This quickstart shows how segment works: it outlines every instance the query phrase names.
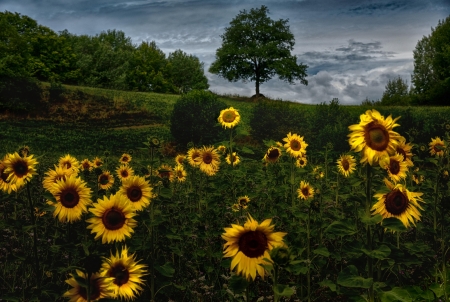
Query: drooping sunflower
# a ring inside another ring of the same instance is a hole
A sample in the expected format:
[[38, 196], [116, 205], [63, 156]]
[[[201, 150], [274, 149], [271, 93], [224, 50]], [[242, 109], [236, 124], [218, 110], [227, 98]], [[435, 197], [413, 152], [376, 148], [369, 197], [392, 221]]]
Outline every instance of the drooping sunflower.
[[186, 155], [182, 154], [178, 154], [175, 158], [175, 161], [177, 165], [183, 165], [186, 158]]
[[167, 179], [168, 180], [172, 179], [173, 175], [173, 171], [172, 167], [166, 164], [162, 164], [159, 168], [154, 171], [155, 174], [159, 177], [163, 179]]
[[112, 174], [109, 171], [105, 170], [98, 177], [98, 184], [101, 189], [107, 190], [111, 188], [113, 186], [114, 182], [114, 178]]
[[386, 179], [384, 181], [390, 192], [386, 193], [379, 193], [374, 195], [374, 197], [378, 198], [378, 202], [371, 207], [372, 215], [380, 214], [383, 219], [393, 217], [401, 220], [405, 227], [408, 227], [415, 224], [416, 221], [420, 221], [420, 217], [421, 215], [418, 209], [424, 210], [423, 209], [418, 202], [424, 202], [421, 197], [424, 193], [414, 192], [410, 192], [403, 184], [393, 184]]
[[[113, 278], [105, 277], [104, 274], [98, 273], [92, 273], [90, 280], [90, 301], [97, 301], [100, 299], [111, 297], [113, 293], [110, 288]], [[69, 298], [69, 302], [83, 302], [87, 301], [87, 288], [79, 284], [76, 280], [74, 275], [70, 273], [71, 278], [65, 281], [67, 283], [73, 287], [62, 295], [67, 298]], [[84, 279], [85, 284], [87, 277], [85, 273], [77, 269], [76, 274], [78, 279]]]
[[98, 168], [102, 166], [103, 164], [102, 158], [101, 160], [99, 157], [95, 157], [92, 162], [94, 167], [94, 168]]
[[381, 159], [379, 163], [381, 168], [386, 169], [389, 177], [392, 180], [396, 183], [400, 181], [401, 179], [406, 178], [408, 170], [408, 164], [407, 162], [403, 160], [403, 156], [399, 153], [395, 153], [395, 155]]
[[74, 157], [69, 154], [68, 154], [63, 157], [60, 157], [59, 162], [59, 166], [62, 167], [75, 170], [77, 172], [79, 172], [80, 164], [78, 160]]
[[71, 176], [57, 180], [50, 188], [49, 190], [56, 199], [56, 203], [47, 200], [47, 204], [53, 205], [55, 209], [53, 213], [53, 217], [58, 217], [59, 221], [64, 222], [72, 222], [80, 220], [83, 213], [88, 212], [87, 207], [92, 204], [91, 195], [91, 189], [87, 187], [85, 182], [75, 175], [71, 175]]
[[213, 146], [202, 146], [204, 147], [200, 149], [200, 156], [196, 158], [196, 160], [198, 164], [201, 171], [205, 172], [208, 176], [212, 176], [216, 174], [218, 172], [220, 163], [220, 158], [217, 152], [217, 150], [215, 150]]
[[301, 180], [299, 189], [297, 191], [299, 199], [300, 198], [306, 200], [313, 197], [314, 195], [314, 190], [312, 186], [307, 182], [306, 181], [302, 181]]
[[297, 159], [295, 163], [296, 166], [300, 168], [304, 168], [307, 164], [308, 161], [307, 160], [306, 156], [304, 156], [297, 158]]
[[263, 258], [270, 259], [269, 251], [276, 247], [285, 247], [283, 237], [288, 233], [280, 232], [273, 232], [274, 225], [271, 225], [271, 219], [266, 219], [260, 224], [249, 215], [244, 226], [232, 224], [230, 228], [224, 228], [225, 232], [221, 236], [226, 242], [224, 245], [224, 258], [232, 257], [231, 270], [236, 269], [237, 274], [242, 275], [248, 279], [255, 279], [258, 273], [263, 278], [265, 273], [264, 269], [260, 264], [266, 263]]
[[25, 145], [21, 147], [20, 147], [18, 151], [18, 153], [19, 153], [21, 157], [26, 157], [30, 154], [31, 150], [30, 152], [30, 147], [26, 145]]
[[128, 300], [133, 299], [144, 289], [140, 286], [145, 282], [142, 278], [147, 273], [146, 266], [147, 265], [141, 264], [135, 258], [135, 254], [129, 255], [127, 247], [123, 246], [120, 254], [116, 249], [116, 255], [111, 254], [109, 258], [105, 259], [102, 265], [102, 273], [107, 277], [113, 278], [109, 288], [112, 290], [112, 298], [119, 298]]
[[230, 165], [231, 165], [235, 166], [240, 163], [240, 159], [236, 152], [233, 152], [233, 155], [229, 154], [226, 157], [226, 162]]
[[413, 146], [409, 143], [406, 143], [406, 139], [404, 137], [400, 137], [399, 142], [395, 150], [395, 151], [403, 156], [403, 160], [407, 162], [408, 166], [409, 167], [415, 166], [414, 165], [414, 163], [412, 161], [412, 159], [413, 155], [411, 151]]
[[240, 115], [237, 110], [232, 107], [220, 111], [222, 112], [220, 112], [218, 119], [219, 123], [225, 128], [232, 128], [236, 126], [240, 121]]
[[43, 187], [48, 191], [50, 191], [50, 188], [55, 184], [57, 180], [64, 180], [72, 175], [77, 175], [77, 173], [74, 169], [70, 169], [63, 167], [55, 165], [54, 164], [54, 169], [49, 169], [45, 174], [48, 176], [45, 176], [42, 182], [43, 183]]
[[242, 196], [237, 199], [237, 204], [238, 204], [240, 209], [247, 209], [248, 207], [248, 203], [250, 202], [250, 198], [246, 195], [244, 196]]
[[13, 191], [16, 191], [16, 185], [7, 180], [9, 175], [10, 174], [5, 173], [6, 168], [3, 162], [6, 158], [6, 155], [2, 161], [1, 160], [0, 163], [0, 190], [9, 194]]
[[125, 199], [129, 201], [133, 209], [137, 211], [141, 211], [149, 205], [153, 197], [152, 188], [149, 183], [144, 177], [137, 176], [133, 176], [128, 179], [122, 182], [122, 186], [118, 192], [119, 195], [124, 195]]
[[118, 177], [123, 183], [123, 181], [128, 179], [132, 176], [134, 175], [134, 170], [128, 165], [121, 165], [116, 171]]
[[109, 197], [105, 196], [96, 203], [88, 210], [95, 216], [86, 220], [90, 224], [86, 228], [91, 229], [91, 233], [96, 233], [95, 240], [102, 238], [102, 244], [120, 241], [124, 241], [126, 237], [131, 237], [131, 233], [134, 232], [133, 228], [137, 225], [137, 221], [133, 217], [137, 215], [135, 212], [133, 207], [124, 195], [120, 194], [116, 194]]
[[21, 187], [27, 182], [30, 181], [33, 175], [37, 174], [35, 167], [38, 163], [33, 157], [32, 155], [26, 157], [22, 157], [16, 152], [13, 154], [7, 154], [3, 161], [3, 164], [5, 168], [3, 172], [4, 174], [8, 175], [7, 179], [6, 181], [10, 183], [10, 188], [15, 191], [16, 191]]
[[302, 156], [307, 153], [306, 152], [306, 148], [308, 145], [304, 140], [304, 138], [299, 136], [298, 134], [291, 134], [291, 132], [289, 132], [286, 138], [283, 138], [284, 143], [285, 141], [284, 148], [285, 148], [287, 153], [288, 153], [293, 157], [297, 158]]
[[349, 130], [353, 132], [349, 134], [349, 142], [351, 149], [357, 152], [362, 151], [362, 157], [360, 162], [364, 164], [367, 162], [372, 166], [378, 164], [380, 159], [394, 153], [400, 137], [398, 133], [392, 130], [394, 127], [399, 126], [396, 122], [400, 117], [393, 119], [390, 115], [385, 119], [377, 110], [373, 109], [371, 110], [367, 110], [365, 114], [360, 115], [360, 122], [361, 123], [349, 126]]
[[342, 154], [340, 157], [337, 161], [338, 171], [345, 177], [347, 177], [351, 174], [356, 170], [356, 159], [351, 155]]
[[126, 153], [125, 153], [120, 157], [119, 161], [121, 164], [125, 164], [127, 165], [131, 161], [132, 157], [130, 154]]
[[445, 142], [443, 141], [438, 137], [437, 137], [433, 139], [432, 140], [429, 144], [429, 147], [430, 153], [432, 156], [437, 155], [435, 156], [441, 157], [444, 155], [444, 151], [446, 147]]
[[174, 181], [183, 182], [185, 181], [187, 177], [187, 173], [182, 165], [176, 165], [173, 170], [173, 179], [170, 181]]
[[80, 164], [80, 167], [82, 171], [92, 171], [94, 166], [93, 161], [92, 163], [89, 159], [85, 158], [87, 159], [83, 159]]
[[200, 163], [196, 160], [196, 159], [200, 157], [200, 150], [196, 148], [191, 148], [190, 150], [189, 148], [187, 155], [187, 159], [189, 164], [194, 167], [198, 167]]
[[281, 149], [277, 147], [270, 147], [266, 153], [263, 159], [266, 162], [270, 163], [274, 163], [278, 161], [281, 156]]

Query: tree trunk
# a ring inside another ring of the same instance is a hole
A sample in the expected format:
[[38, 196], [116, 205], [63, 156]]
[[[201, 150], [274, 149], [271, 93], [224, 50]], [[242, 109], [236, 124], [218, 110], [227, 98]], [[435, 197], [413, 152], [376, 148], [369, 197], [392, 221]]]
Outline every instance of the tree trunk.
[[256, 93], [255, 97], [258, 101], [260, 95], [259, 86], [260, 85], [259, 81], [259, 77], [257, 77], [255, 83]]

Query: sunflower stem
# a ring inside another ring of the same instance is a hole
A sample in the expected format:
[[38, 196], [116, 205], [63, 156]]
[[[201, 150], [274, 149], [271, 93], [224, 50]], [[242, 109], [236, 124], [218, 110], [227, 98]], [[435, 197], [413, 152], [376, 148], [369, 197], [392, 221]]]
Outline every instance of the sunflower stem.
[[[370, 217], [371, 193], [371, 186], [372, 172], [370, 164], [366, 164], [366, 215]], [[372, 232], [371, 227], [370, 225], [366, 225], [367, 235], [367, 243], [369, 252], [373, 251], [372, 250]], [[368, 277], [373, 279], [374, 272], [373, 269], [373, 258], [369, 257], [368, 258]], [[373, 282], [369, 289], [368, 294], [368, 300], [369, 302], [373, 302], [374, 300], [374, 293]]]
[[90, 283], [91, 276], [91, 272], [88, 272], [87, 275], [87, 295], [86, 293], [87, 302], [90, 302], [91, 300], [91, 289], [90, 287], [91, 283], [90, 285], [91, 281]]
[[310, 266], [310, 252], [311, 254], [310, 247], [310, 235], [311, 207], [309, 207], [308, 210], [308, 217], [306, 225], [307, 229], [307, 259], [308, 263], [307, 270], [307, 296], [308, 302], [312, 301], [311, 300], [311, 285]]
[[295, 206], [295, 199], [296, 201], [295, 194], [295, 189], [294, 185], [295, 179], [295, 166], [294, 168], [295, 162], [294, 164], [295, 158], [293, 157], [291, 157], [290, 174], [291, 195], [292, 208], [293, 207]]
[[30, 217], [33, 228], [33, 251], [35, 263], [35, 270], [37, 285], [37, 289], [39, 289], [40, 285], [40, 284], [39, 263], [37, 249], [37, 228], [35, 222], [35, 218], [33, 208], [33, 202], [31, 196], [30, 185], [28, 181], [26, 185], [27, 189], [27, 194], [29, 203], [30, 213]]
[[152, 223], [150, 231], [151, 232], [150, 236], [151, 236], [150, 252], [151, 254], [150, 258], [151, 262], [150, 269], [150, 275], [151, 297], [151, 301], [154, 302], [155, 300], [155, 288], [154, 271], [155, 273], [154, 266], [154, 227], [152, 221], [153, 223], [154, 217], [154, 202], [151, 202], [150, 207], [150, 222]]

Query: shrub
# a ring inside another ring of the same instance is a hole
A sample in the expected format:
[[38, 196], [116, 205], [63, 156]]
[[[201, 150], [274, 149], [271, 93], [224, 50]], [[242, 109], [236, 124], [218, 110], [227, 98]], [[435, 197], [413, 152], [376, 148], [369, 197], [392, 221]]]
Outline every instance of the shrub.
[[170, 120], [170, 126], [171, 134], [179, 145], [186, 146], [190, 141], [196, 145], [205, 145], [212, 144], [218, 141], [225, 139], [225, 132], [220, 126], [217, 119], [220, 113], [220, 111], [228, 107], [224, 102], [218, 100], [216, 96], [210, 92], [199, 90], [193, 90], [179, 98], [174, 105]]
[[22, 77], [14, 77], [2, 76], [0, 79], [0, 111], [8, 111], [17, 114], [27, 114], [39, 109], [42, 109], [41, 102], [42, 89], [38, 81], [32, 78]]

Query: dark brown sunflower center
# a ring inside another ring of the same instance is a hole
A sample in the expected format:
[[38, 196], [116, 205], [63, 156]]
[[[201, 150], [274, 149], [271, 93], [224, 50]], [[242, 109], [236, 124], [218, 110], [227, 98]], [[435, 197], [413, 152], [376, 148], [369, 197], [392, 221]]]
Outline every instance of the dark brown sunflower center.
[[240, 200], [238, 201], [240, 206], [242, 207], [243, 206], [247, 205], [248, 201], [247, 203], [247, 199], [243, 198], [240, 198], [242, 199], [238, 199]]
[[125, 178], [128, 177], [128, 171], [124, 170], [122, 171], [121, 172], [121, 176]]
[[372, 149], [378, 151], [382, 151], [386, 150], [389, 143], [389, 134], [385, 127], [384, 126], [379, 124], [375, 121], [370, 123], [365, 127], [364, 135], [366, 144]]
[[309, 188], [307, 187], [305, 187], [301, 189], [302, 194], [306, 197], [308, 197], [310, 195], [309, 192]]
[[344, 170], [344, 171], [348, 171], [350, 166], [350, 164], [348, 160], [347, 159], [343, 159], [341, 163]]
[[125, 216], [123, 212], [113, 207], [110, 209], [106, 210], [102, 217], [102, 221], [105, 227], [109, 230], [116, 230], [122, 228], [122, 227], [125, 223]]
[[405, 212], [406, 208], [407, 210], [409, 200], [408, 199], [400, 190], [396, 190], [387, 194], [385, 202], [385, 207], [387, 212], [394, 215], [399, 215]]
[[143, 194], [142, 195], [142, 190], [138, 187], [134, 186], [127, 189], [127, 195], [129, 199], [133, 202], [136, 202], [140, 200]]
[[209, 164], [211, 163], [213, 159], [211, 154], [207, 153], [208, 154], [203, 155], [203, 161], [205, 164]]
[[114, 277], [115, 278], [113, 282], [114, 283], [120, 287], [122, 285], [127, 283], [129, 279], [129, 273], [128, 269], [121, 264], [116, 264], [115, 266], [110, 269], [109, 274], [110, 277]]
[[290, 145], [291, 149], [295, 151], [299, 151], [301, 148], [301, 143], [297, 140], [291, 140]]
[[229, 110], [225, 112], [222, 117], [223, 121], [227, 123], [232, 123], [236, 119], [236, 115], [234, 111], [230, 110]]
[[396, 175], [400, 172], [400, 164], [397, 160], [391, 159], [390, 158], [389, 170], [391, 174]]
[[267, 239], [266, 235], [262, 232], [257, 230], [258, 231], [251, 231], [247, 232], [240, 237], [239, 242], [239, 250], [243, 252], [247, 257], [252, 258], [256, 258], [262, 256], [267, 248], [268, 248]]
[[22, 161], [19, 161], [13, 164], [13, 170], [15, 175], [20, 178], [21, 177], [22, 177], [28, 173], [28, 166], [26, 162]]
[[[99, 299], [101, 292], [99, 283], [99, 279], [94, 279], [90, 280], [90, 299], [91, 301]], [[80, 286], [78, 292], [78, 294], [86, 300], [87, 300], [87, 288]]]
[[433, 150], [437, 153], [443, 150], [443, 145], [438, 143], [433, 146]]
[[109, 183], [109, 179], [108, 175], [101, 175], [99, 181], [99, 182], [101, 185], [105, 185]]
[[177, 177], [179, 178], [183, 178], [184, 176], [183, 177], [183, 173], [180, 169], [178, 172], [177, 170]]
[[269, 151], [268, 154], [268, 158], [273, 160], [277, 159], [280, 155], [279, 149], [273, 149]]
[[299, 163], [302, 167], [305, 163], [306, 162], [302, 159], [301, 160], [300, 158]]
[[79, 202], [80, 197], [79, 196], [78, 192], [74, 189], [70, 188], [62, 191], [60, 195], [60, 200], [62, 205], [67, 208], [72, 208], [76, 206]]
[[402, 155], [403, 156], [403, 160], [406, 160], [407, 156], [405, 150], [403, 148], [397, 147], [396, 150], [396, 152]]
[[68, 169], [72, 167], [70, 166], [72, 166], [70, 162], [63, 162], [62, 165], [62, 167], [66, 167]]
[[90, 164], [86, 162], [81, 165], [84, 167], [82, 168], [86, 170], [90, 168]]

